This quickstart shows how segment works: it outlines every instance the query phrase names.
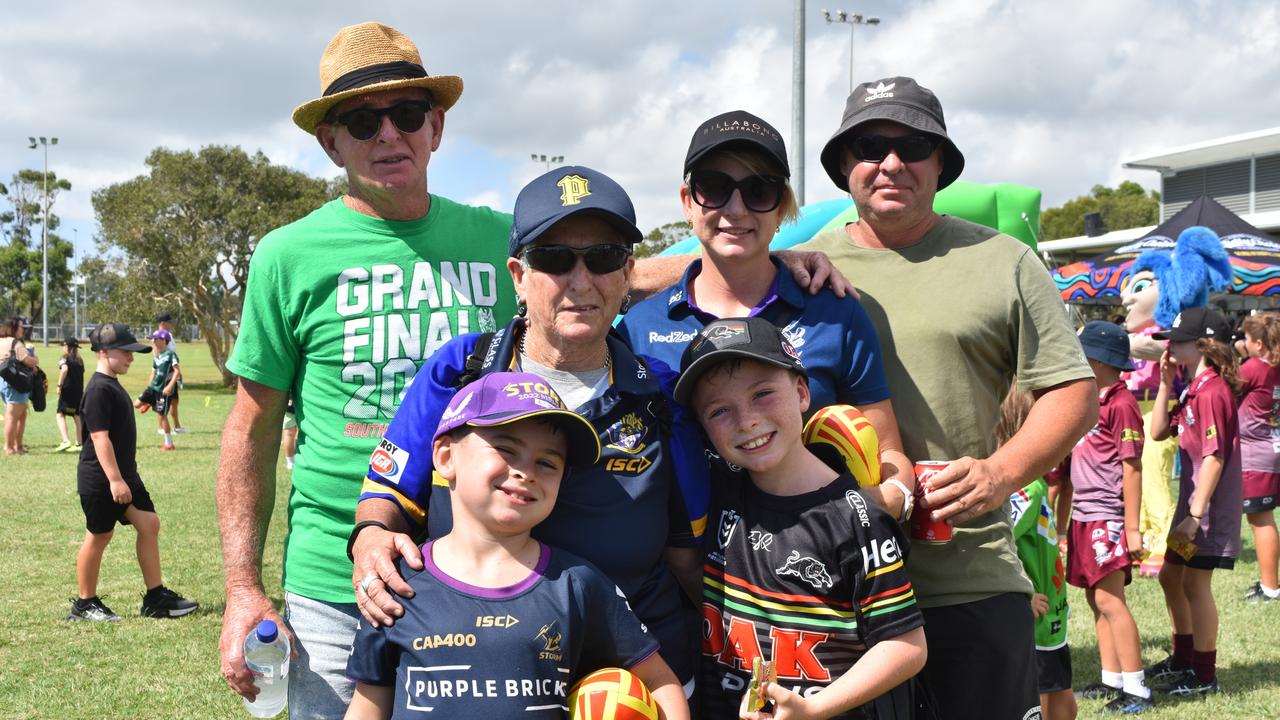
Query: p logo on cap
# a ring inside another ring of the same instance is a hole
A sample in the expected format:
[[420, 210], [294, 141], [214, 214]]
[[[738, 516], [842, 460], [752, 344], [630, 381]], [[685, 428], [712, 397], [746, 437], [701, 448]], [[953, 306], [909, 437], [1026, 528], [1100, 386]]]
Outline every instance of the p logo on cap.
[[556, 184], [561, 190], [561, 203], [562, 207], [580, 204], [582, 198], [591, 195], [588, 179], [576, 174], [571, 174], [561, 178]]

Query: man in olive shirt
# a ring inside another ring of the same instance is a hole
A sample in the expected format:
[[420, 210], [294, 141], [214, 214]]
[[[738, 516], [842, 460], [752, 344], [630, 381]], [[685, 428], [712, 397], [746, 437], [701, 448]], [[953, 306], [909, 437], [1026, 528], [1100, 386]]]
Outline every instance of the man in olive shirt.
[[[1097, 419], [1097, 403], [1092, 376], [1051, 278], [1032, 250], [1008, 235], [932, 211], [934, 195], [959, 177], [965, 158], [947, 135], [941, 105], [933, 94], [909, 78], [897, 77], [860, 85], [850, 96], [841, 126], [821, 152], [822, 164], [837, 186], [851, 193], [860, 219], [814, 238], [803, 249], [826, 251], [835, 266], [852, 280], [877, 328], [907, 456], [915, 460], [950, 460], [951, 467], [926, 481], [926, 507], [915, 509], [955, 523], [954, 539], [944, 544], [913, 543], [909, 570], [926, 620], [929, 657], [923, 676], [947, 717], [1024, 718], [1038, 707], [1030, 587], [1013, 546], [1007, 506], [1009, 495], [1056, 464]], [[1001, 403], [1014, 377], [1037, 398], [1023, 429], [997, 451], [994, 430]]]

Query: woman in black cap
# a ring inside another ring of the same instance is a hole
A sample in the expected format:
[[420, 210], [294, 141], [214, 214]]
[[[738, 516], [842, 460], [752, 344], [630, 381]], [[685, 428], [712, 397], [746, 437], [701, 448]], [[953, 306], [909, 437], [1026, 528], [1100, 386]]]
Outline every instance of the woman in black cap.
[[[709, 119], [695, 130], [684, 164], [684, 179], [679, 192], [685, 214], [702, 246], [701, 257], [690, 265], [681, 280], [630, 309], [618, 328], [670, 389], [679, 373], [681, 353], [697, 331], [715, 319], [760, 315], [777, 325], [800, 354], [808, 372], [813, 410], [839, 403], [855, 405], [867, 416], [877, 431], [888, 491], [883, 494], [887, 510], [896, 517], [903, 515], [914, 485], [913, 469], [902, 450], [874, 327], [861, 304], [853, 297], [838, 297], [828, 289], [810, 295], [770, 252], [770, 243], [781, 225], [799, 217], [795, 194], [789, 183], [790, 172], [785, 145], [779, 132], [766, 121], [746, 111], [734, 110]], [[686, 499], [695, 506], [698, 498]]]

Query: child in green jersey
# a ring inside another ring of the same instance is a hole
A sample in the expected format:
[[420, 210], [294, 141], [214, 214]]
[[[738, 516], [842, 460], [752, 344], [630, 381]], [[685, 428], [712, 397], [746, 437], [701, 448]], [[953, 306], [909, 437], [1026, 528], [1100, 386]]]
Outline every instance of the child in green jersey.
[[[1036, 618], [1035, 639], [1039, 672], [1039, 687], [1041, 710], [1043, 720], [1073, 720], [1077, 713], [1077, 704], [1072, 688], [1071, 658], [1067, 640], [1068, 605], [1065, 572], [1056, 538], [1056, 527], [1048, 495], [1048, 485], [1044, 479], [1038, 478], [1011, 496], [1010, 505], [1013, 535], [1018, 556], [1033, 585], [1032, 610]], [[1001, 445], [1018, 430], [1030, 409], [1033, 401], [1031, 393], [1018, 390], [1016, 386], [1011, 389], [1002, 406], [1002, 419], [995, 430]]]

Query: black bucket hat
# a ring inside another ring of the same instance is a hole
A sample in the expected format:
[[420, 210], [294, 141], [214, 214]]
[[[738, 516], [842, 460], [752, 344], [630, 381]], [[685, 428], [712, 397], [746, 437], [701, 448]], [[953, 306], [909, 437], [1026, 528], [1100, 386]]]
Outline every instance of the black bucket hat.
[[820, 155], [822, 165], [836, 186], [845, 191], [849, 192], [847, 176], [841, 172], [841, 150], [851, 133], [860, 125], [879, 120], [892, 121], [937, 138], [941, 141], [943, 150], [943, 166], [938, 182], [938, 190], [945, 188], [957, 179], [964, 167], [964, 157], [947, 134], [942, 106], [933, 92], [921, 86], [912, 78], [898, 76], [858, 85], [848, 98], [840, 127], [823, 148]]

